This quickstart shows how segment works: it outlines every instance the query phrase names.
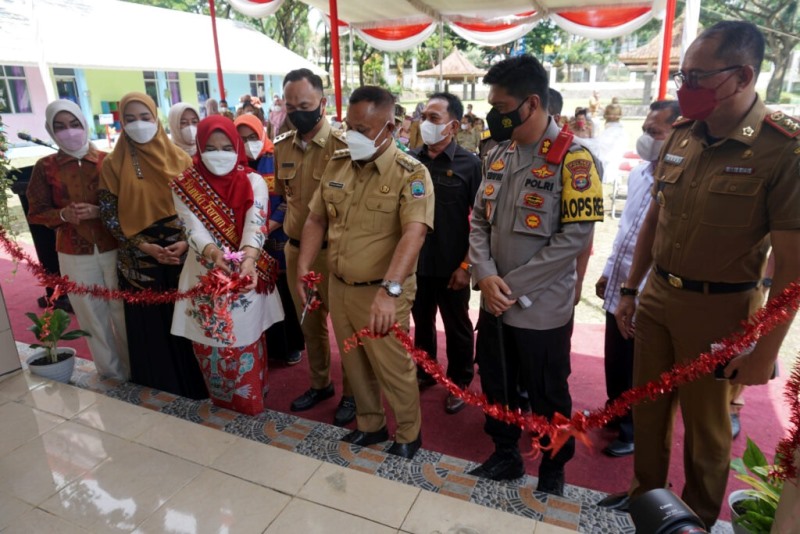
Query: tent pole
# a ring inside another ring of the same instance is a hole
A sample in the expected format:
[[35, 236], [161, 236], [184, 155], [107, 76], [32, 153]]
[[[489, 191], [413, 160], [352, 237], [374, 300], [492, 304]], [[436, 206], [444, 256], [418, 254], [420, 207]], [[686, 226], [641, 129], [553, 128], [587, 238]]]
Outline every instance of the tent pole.
[[666, 88], [669, 77], [669, 72], [671, 60], [671, 52], [673, 37], [673, 29], [677, 0], [667, 0], [666, 10], [664, 22], [664, 36], [662, 49], [659, 81], [658, 100], [663, 100], [667, 92]]
[[443, 83], [443, 38], [444, 40], [443, 31], [443, 22], [440, 18], [439, 25], [439, 37], [440, 35], [438, 56], [439, 64], [439, 87], [438, 91], [445, 91]]
[[[336, 121], [342, 121], [342, 102], [341, 79], [341, 65], [339, 35], [339, 24], [337, 0], [329, 0], [331, 27], [331, 46], [333, 65], [333, 72], [336, 108]], [[350, 31], [353, 31], [352, 26]]]
[[220, 100], [226, 99], [226, 95], [225, 91], [219, 49], [216, 22], [215, 0], [209, 0], [209, 8], [211, 19], [215, 54], [217, 70], [217, 74], [220, 96]]

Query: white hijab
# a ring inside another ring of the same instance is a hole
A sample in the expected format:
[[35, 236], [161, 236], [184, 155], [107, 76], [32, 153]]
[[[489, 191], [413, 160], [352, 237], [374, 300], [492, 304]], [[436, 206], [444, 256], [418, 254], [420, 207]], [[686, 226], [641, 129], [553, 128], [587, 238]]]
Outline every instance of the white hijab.
[[[48, 133], [55, 143], [59, 146], [60, 150], [77, 159], [81, 159], [88, 153], [90, 145], [87, 126], [87, 122], [80, 107], [72, 101], [64, 99], [60, 99], [49, 103], [45, 112], [46, 120], [45, 127]], [[55, 134], [53, 126], [55, 116], [62, 111], [68, 112], [80, 121], [84, 132], [84, 142], [81, 148], [76, 151], [67, 150], [58, 140]]]
[[183, 135], [180, 124], [181, 118], [185, 110], [190, 109], [200, 118], [200, 116], [196, 108], [189, 104], [184, 102], [180, 102], [173, 105], [170, 109], [168, 116], [168, 120], [170, 131], [170, 137], [174, 144], [191, 156], [194, 156], [197, 150], [195, 141], [188, 142]]

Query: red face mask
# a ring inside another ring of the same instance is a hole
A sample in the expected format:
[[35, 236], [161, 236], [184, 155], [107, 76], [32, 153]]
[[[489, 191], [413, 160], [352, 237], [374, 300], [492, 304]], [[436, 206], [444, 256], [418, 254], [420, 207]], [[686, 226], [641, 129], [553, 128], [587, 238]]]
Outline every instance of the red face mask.
[[678, 100], [682, 116], [689, 119], [703, 121], [713, 112], [721, 101], [731, 97], [735, 92], [721, 99], [716, 98], [717, 89], [737, 73], [734, 72], [714, 88], [708, 88], [700, 87], [690, 88], [688, 84], [683, 84], [677, 92]]

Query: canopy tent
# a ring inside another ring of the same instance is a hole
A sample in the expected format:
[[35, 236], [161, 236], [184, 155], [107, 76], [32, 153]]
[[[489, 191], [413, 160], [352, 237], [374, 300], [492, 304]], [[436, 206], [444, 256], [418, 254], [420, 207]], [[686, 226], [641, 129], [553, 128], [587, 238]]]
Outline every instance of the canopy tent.
[[[655, 69], [659, 62], [661, 56], [662, 44], [660, 35], [656, 35], [650, 41], [643, 45], [619, 55], [618, 59], [631, 70], [640, 71], [651, 71]], [[675, 20], [673, 27], [673, 44], [671, 48], [669, 65], [671, 71], [677, 70], [680, 64], [684, 21], [684, 16], [682, 15]]]
[[[570, 33], [593, 39], [605, 39], [617, 37], [636, 30], [650, 20], [667, 5], [663, 48], [668, 51], [672, 43], [671, 29], [677, 0], [565, 0], [427, 0], [414, 0], [368, 3], [361, 0], [301, 0], [331, 17], [331, 42], [338, 42], [340, 21], [347, 23], [355, 32], [373, 46], [385, 51], [398, 51], [415, 47], [430, 35], [438, 24], [447, 24], [461, 37], [482, 45], [495, 46], [518, 39], [530, 31], [545, 16]], [[268, 16], [279, 8], [284, 0], [230, 0], [234, 9], [245, 8], [249, 16]], [[341, 118], [341, 93], [339, 47], [333, 47], [334, 79], [336, 94], [337, 114]], [[665, 62], [660, 69], [659, 99], [664, 97], [670, 62]]]
[[475, 67], [458, 49], [454, 49], [441, 63], [428, 70], [421, 71], [417, 73], [417, 77], [431, 77], [440, 78], [450, 81], [469, 81], [474, 82], [476, 79], [485, 75], [487, 71]]

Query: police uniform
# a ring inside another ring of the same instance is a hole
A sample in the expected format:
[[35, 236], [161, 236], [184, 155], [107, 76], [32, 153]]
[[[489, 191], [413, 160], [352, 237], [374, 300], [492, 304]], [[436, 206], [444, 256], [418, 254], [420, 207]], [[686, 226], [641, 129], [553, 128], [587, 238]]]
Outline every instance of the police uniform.
[[[589, 242], [594, 222], [603, 218], [601, 177], [591, 153], [573, 141], [559, 163], [547, 162], [548, 154], [558, 152], [557, 139], [560, 127], [551, 119], [542, 138], [535, 145], [523, 146], [513, 142], [503, 142], [486, 156], [482, 183], [474, 204], [469, 256], [473, 266], [473, 279], [476, 284], [488, 276], [498, 275], [506, 282], [517, 302], [498, 319], [482, 307], [479, 318], [476, 354], [483, 389], [490, 401], [518, 408], [516, 390], [518, 380], [527, 387], [533, 412], [551, 418], [556, 411], [570, 417], [572, 408], [567, 380], [570, 373], [570, 342], [576, 274], [576, 258]], [[492, 438], [498, 451], [517, 450], [521, 429], [487, 416], [484, 429]], [[563, 474], [563, 465], [574, 455], [574, 440], [570, 440], [554, 458], [544, 454], [539, 473], [540, 478]]]
[[[297, 280], [296, 269], [302, 230], [309, 212], [308, 204], [319, 186], [324, 170], [335, 151], [346, 146], [339, 131], [333, 129], [323, 117], [320, 131], [306, 145], [295, 129], [275, 137], [276, 192], [285, 198], [287, 210], [282, 226], [289, 240], [285, 248], [288, 284], [298, 317], [302, 314], [301, 300], [297, 294]], [[318, 291], [324, 305], [312, 313], [308, 313], [301, 326], [306, 343], [311, 379], [311, 387], [318, 390], [326, 388], [330, 383], [330, 343], [327, 324], [328, 312], [328, 276], [325, 244], [311, 269], [323, 275]], [[347, 378], [343, 373], [343, 396], [353, 396]]]
[[[469, 216], [481, 179], [480, 159], [457, 144], [453, 139], [450, 143], [436, 158], [431, 159], [426, 145], [413, 153], [429, 170], [435, 188], [435, 231], [428, 234], [420, 253], [417, 271], [418, 291], [412, 310], [415, 326], [415, 344], [436, 359], [437, 355], [436, 313], [438, 308], [445, 329], [447, 353], [447, 376], [456, 384], [463, 388], [469, 385], [474, 375], [474, 344], [473, 327], [469, 314], [470, 287], [457, 290], [448, 288], [450, 278], [466, 258], [469, 245]], [[424, 377], [424, 373], [420, 368], [419, 375]]]
[[[653, 197], [660, 207], [653, 249], [653, 271], [640, 298], [636, 319], [634, 385], [643, 385], [675, 365], [688, 362], [710, 349], [710, 344], [735, 332], [743, 320], [760, 307], [763, 296], [757, 285], [765, 269], [770, 230], [795, 230], [800, 228], [800, 125], [796, 119], [768, 110], [759, 98], [726, 139], [707, 139], [705, 123], [679, 118], [667, 142], [656, 170]], [[729, 416], [729, 383], [706, 376], [680, 387], [676, 393], [634, 406], [635, 450], [633, 496], [667, 485], [672, 427], [676, 402], [680, 402], [685, 428], [684, 462], [686, 483], [682, 498], [709, 527], [716, 521], [725, 492], [731, 451], [731, 432]]]
[[[309, 206], [310, 210], [324, 219], [328, 226], [328, 265], [330, 274], [329, 295], [332, 322], [342, 356], [342, 361], [356, 399], [357, 429], [366, 432], [376, 432], [386, 425], [381, 396], [382, 391], [393, 410], [397, 421], [396, 442], [409, 443], [418, 438], [421, 420], [418, 390], [414, 363], [401, 344], [392, 336], [369, 340], [347, 352], [341, 343], [370, 323], [370, 309], [377, 291], [385, 291], [380, 287], [401, 237], [403, 224], [418, 222], [433, 228], [434, 203], [433, 188], [428, 171], [417, 161], [399, 151], [392, 143], [377, 159], [367, 163], [352, 161], [347, 149], [336, 151], [326, 169], [320, 189], [316, 192]], [[416, 277], [412, 275], [402, 282], [403, 292], [396, 300], [396, 320], [405, 329], [409, 329], [409, 316], [416, 288]]]

